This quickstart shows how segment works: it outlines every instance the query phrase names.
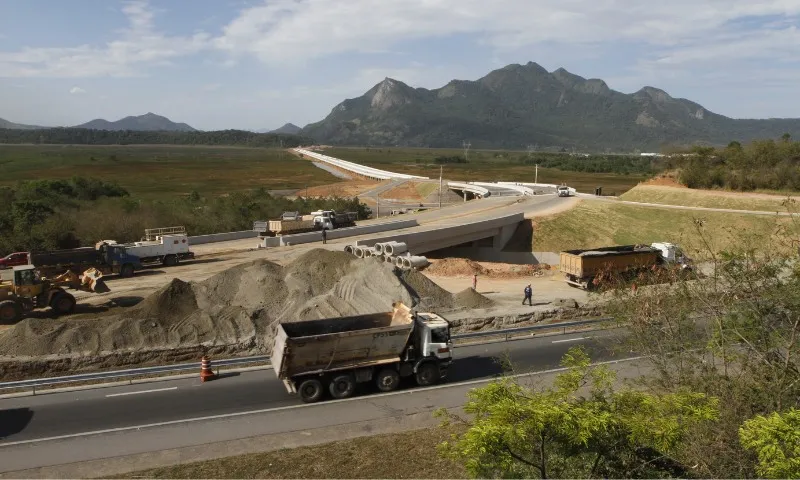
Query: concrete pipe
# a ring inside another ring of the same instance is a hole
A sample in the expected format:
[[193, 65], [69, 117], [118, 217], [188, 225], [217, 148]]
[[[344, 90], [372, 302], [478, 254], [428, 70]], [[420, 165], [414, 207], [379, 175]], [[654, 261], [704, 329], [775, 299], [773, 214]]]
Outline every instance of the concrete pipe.
[[403, 257], [393, 257], [395, 258], [394, 263], [396, 266], [401, 268], [404, 266], [403, 263]]
[[385, 262], [394, 264], [395, 262], [395, 258], [389, 255], [384, 255], [384, 258]]
[[430, 263], [426, 257], [422, 256], [413, 256], [405, 258], [410, 268], [411, 267], [419, 268], [428, 266]]
[[352, 245], [348, 245], [344, 247], [344, 251], [347, 253], [352, 254], [354, 254], [353, 247]]
[[402, 267], [405, 268], [411, 268], [410, 257], [402, 257]]
[[379, 254], [383, 254], [384, 252], [384, 244], [380, 243], [377, 243], [373, 245], [374, 250]]
[[397, 255], [406, 252], [408, 249], [406, 244], [402, 242], [391, 241], [384, 244], [383, 245], [384, 252], [390, 255]]
[[364, 251], [363, 247], [358, 246], [354, 246], [353, 249], [353, 254], [358, 258], [364, 258]]

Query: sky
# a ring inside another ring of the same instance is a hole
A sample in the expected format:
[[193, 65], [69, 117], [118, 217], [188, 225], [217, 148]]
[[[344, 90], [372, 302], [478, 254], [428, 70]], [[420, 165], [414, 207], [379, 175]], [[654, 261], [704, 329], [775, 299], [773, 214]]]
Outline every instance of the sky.
[[533, 61], [552, 71], [560, 67], [587, 78], [602, 78], [613, 89], [630, 94], [647, 85], [661, 88], [673, 96], [692, 99], [711, 111], [736, 118], [800, 117], [800, 0], [491, 0], [135, 0], [0, 0], [0, 118], [20, 123], [50, 126], [76, 125], [98, 117], [110, 120], [152, 112], [203, 130], [276, 128], [289, 121], [300, 126], [323, 119], [341, 100], [358, 97], [388, 76], [415, 87], [438, 88], [453, 79], [475, 80], [504, 65]]

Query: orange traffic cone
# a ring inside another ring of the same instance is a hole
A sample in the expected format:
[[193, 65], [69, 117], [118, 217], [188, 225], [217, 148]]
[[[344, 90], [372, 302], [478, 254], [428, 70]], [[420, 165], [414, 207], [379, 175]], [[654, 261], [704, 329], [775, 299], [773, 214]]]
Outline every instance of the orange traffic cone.
[[213, 379], [215, 375], [212, 371], [211, 361], [208, 357], [204, 355], [201, 360], [201, 372], [200, 376], [202, 382]]

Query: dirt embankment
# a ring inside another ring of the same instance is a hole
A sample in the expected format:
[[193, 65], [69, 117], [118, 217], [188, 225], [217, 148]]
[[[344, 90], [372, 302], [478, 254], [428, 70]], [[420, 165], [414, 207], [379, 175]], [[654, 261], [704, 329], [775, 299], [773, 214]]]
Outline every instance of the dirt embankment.
[[517, 278], [534, 276], [538, 276], [544, 271], [550, 270], [550, 266], [546, 264], [513, 264], [489, 262], [478, 262], [473, 260], [461, 258], [447, 258], [443, 259], [432, 259], [430, 266], [426, 268], [425, 273], [436, 276], [471, 276], [476, 274], [480, 277], [497, 278]]
[[0, 380], [9, 380], [36, 375], [71, 373], [95, 369], [189, 360], [204, 352], [222, 355], [270, 353], [276, 323], [381, 312], [391, 309], [392, 302], [401, 301], [420, 310], [443, 312], [490, 306], [493, 301], [469, 289], [454, 296], [416, 271], [402, 271], [375, 259], [358, 259], [343, 252], [314, 249], [284, 267], [262, 259], [228, 269], [202, 282], [186, 282], [176, 279], [135, 306], [104, 315], [78, 315], [53, 319], [28, 318], [0, 335]]

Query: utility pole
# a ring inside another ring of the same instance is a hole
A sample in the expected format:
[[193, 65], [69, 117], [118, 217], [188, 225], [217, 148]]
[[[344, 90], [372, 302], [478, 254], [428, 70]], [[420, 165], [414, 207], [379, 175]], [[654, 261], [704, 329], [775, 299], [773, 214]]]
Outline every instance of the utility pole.
[[535, 167], [535, 181], [534, 183], [538, 184], [538, 164], [536, 164]]
[[465, 140], [465, 141], [462, 142], [462, 145], [464, 149], [465, 160], [468, 161], [468, 151], [471, 145], [471, 143]]
[[440, 173], [439, 192], [439, 209], [443, 208], [442, 207], [442, 177], [443, 167], [444, 166], [440, 165]]

